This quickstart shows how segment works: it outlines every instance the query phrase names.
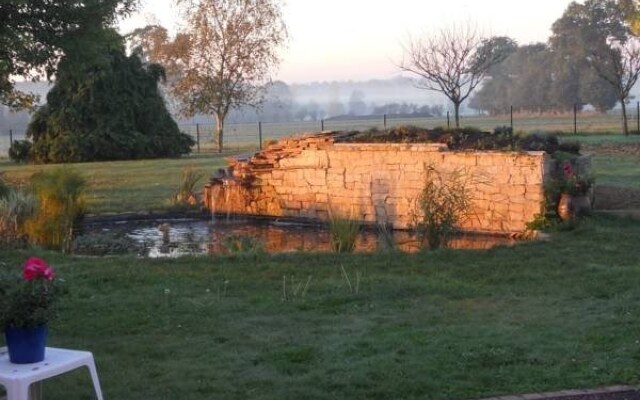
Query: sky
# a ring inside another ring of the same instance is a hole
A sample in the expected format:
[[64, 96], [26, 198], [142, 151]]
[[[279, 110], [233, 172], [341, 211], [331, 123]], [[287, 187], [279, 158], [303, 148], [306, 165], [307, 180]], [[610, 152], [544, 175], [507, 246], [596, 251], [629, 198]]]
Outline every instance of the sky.
[[[393, 78], [399, 74], [397, 65], [402, 60], [402, 45], [410, 37], [425, 35], [443, 28], [470, 23], [487, 35], [509, 36], [521, 44], [537, 42], [546, 42], [551, 33], [551, 24], [560, 17], [571, 1], [567, 0], [416, 0], [287, 0], [283, 5], [283, 13], [290, 37], [287, 47], [281, 50], [282, 62], [272, 78], [291, 83], [301, 83], [319, 81], [384, 79]], [[143, 0], [143, 5], [137, 14], [120, 23], [120, 31], [124, 33], [152, 22], [158, 23], [175, 32], [181, 22], [172, 0]]]

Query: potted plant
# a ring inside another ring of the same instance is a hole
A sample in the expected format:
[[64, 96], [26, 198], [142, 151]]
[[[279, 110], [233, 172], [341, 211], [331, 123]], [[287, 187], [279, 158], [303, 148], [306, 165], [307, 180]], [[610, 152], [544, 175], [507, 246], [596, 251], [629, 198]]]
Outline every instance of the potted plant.
[[560, 197], [558, 201], [558, 214], [562, 220], [568, 220], [578, 216], [588, 214], [591, 210], [591, 202], [589, 194], [594, 182], [592, 177], [578, 174], [575, 170], [570, 162], [565, 162], [563, 166], [562, 177], [558, 185], [559, 189]]
[[45, 355], [46, 340], [48, 332], [47, 325], [55, 315], [55, 304], [58, 296], [57, 283], [54, 269], [43, 260], [36, 257], [30, 257], [24, 263], [21, 276], [0, 277], [0, 328], [4, 329], [6, 343], [8, 348], [10, 361], [17, 364], [35, 363], [43, 360]]

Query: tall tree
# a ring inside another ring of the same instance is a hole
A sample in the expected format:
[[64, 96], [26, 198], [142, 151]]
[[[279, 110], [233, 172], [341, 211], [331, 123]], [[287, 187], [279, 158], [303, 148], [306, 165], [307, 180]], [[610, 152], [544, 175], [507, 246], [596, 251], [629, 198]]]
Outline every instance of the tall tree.
[[471, 99], [470, 106], [475, 109], [486, 111], [492, 114], [506, 113], [512, 105], [516, 111], [531, 112], [541, 112], [550, 104], [549, 95], [552, 85], [553, 72], [549, 67], [550, 52], [545, 44], [539, 43], [520, 46], [504, 61], [492, 69], [482, 86]]
[[629, 100], [631, 91], [637, 82], [640, 75], [640, 40], [636, 37], [629, 37], [624, 41], [612, 41], [608, 47], [600, 49], [593, 49], [588, 57], [589, 62], [596, 72], [598, 76], [613, 88], [621, 105], [622, 113], [622, 128], [625, 135], [629, 134], [627, 110], [626, 105]]
[[[139, 0], [1, 0], [0, 5], [0, 103], [15, 108], [24, 108], [32, 106], [35, 100], [34, 96], [14, 90], [13, 77], [20, 77], [33, 80], [43, 77], [52, 77], [62, 56], [70, 49], [78, 45], [78, 38], [88, 38], [101, 33], [102, 29], [113, 24], [117, 16], [131, 14]], [[91, 41], [82, 41], [83, 46], [91, 46]]]
[[155, 56], [160, 63], [166, 66], [170, 76], [172, 94], [178, 99], [181, 111], [186, 117], [201, 114], [213, 115], [217, 121], [215, 133], [219, 152], [223, 150], [225, 120], [230, 111], [245, 106], [258, 106], [263, 100], [272, 69], [279, 64], [278, 49], [285, 44], [288, 34], [277, 0], [201, 0], [197, 2], [181, 0], [187, 11], [188, 21], [186, 30], [179, 33], [173, 41], [159, 42]]
[[628, 22], [633, 6], [632, 0], [588, 0], [583, 3], [574, 2], [569, 5], [562, 16], [552, 25], [552, 35], [549, 42], [553, 57], [551, 65], [554, 72], [554, 82], [551, 96], [557, 107], [567, 109], [572, 108], [574, 104], [591, 104], [599, 110], [604, 111], [613, 107], [619, 99], [616, 88], [603, 82], [597, 82], [591, 60], [594, 52], [602, 54], [608, 53], [611, 48], [610, 42], [625, 42], [631, 33]]
[[515, 44], [511, 39], [503, 37], [484, 38], [474, 27], [467, 26], [462, 28], [455, 28], [443, 29], [433, 36], [417, 39], [411, 39], [404, 47], [405, 58], [400, 64], [400, 70], [416, 75], [419, 79], [416, 83], [416, 87], [443, 93], [454, 105], [455, 124], [456, 128], [460, 127], [459, 107], [483, 80], [488, 72], [492, 67], [505, 59]]

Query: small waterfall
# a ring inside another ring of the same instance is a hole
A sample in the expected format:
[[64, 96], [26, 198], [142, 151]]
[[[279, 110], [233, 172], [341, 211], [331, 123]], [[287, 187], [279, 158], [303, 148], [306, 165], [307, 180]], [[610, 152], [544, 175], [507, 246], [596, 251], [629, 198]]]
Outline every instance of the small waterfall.
[[238, 192], [238, 182], [227, 169], [218, 169], [210, 181], [210, 191], [209, 197], [211, 215], [214, 222], [216, 213], [225, 213], [227, 221], [231, 220], [231, 216], [234, 211], [237, 211], [237, 204], [234, 204], [238, 196], [233, 194]]
[[226, 209], [226, 220], [229, 221], [230, 219], [231, 212], [231, 208], [229, 200], [231, 192], [231, 185], [236, 181], [232, 179], [234, 178], [228, 178], [223, 180], [222, 190], [224, 191], [224, 206]]

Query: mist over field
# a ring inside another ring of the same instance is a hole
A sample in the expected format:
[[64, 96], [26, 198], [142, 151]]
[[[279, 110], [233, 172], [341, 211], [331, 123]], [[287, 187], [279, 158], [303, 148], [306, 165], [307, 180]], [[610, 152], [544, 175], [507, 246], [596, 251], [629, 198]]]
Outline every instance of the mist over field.
[[[449, 106], [446, 97], [434, 92], [417, 89], [411, 79], [402, 77], [383, 80], [316, 82], [288, 85], [283, 82], [277, 81], [268, 95], [261, 112], [248, 109], [233, 113], [228, 122], [250, 122], [261, 120], [268, 122], [283, 122], [329, 118], [344, 115], [362, 116], [372, 114], [379, 107], [389, 104], [424, 106], [440, 106], [446, 111]], [[7, 136], [10, 129], [18, 136], [26, 130], [30, 117], [27, 111], [12, 112], [5, 106], [0, 106], [0, 136]], [[22, 91], [34, 93], [40, 96], [40, 105], [46, 104], [46, 95], [52, 84], [45, 82], [18, 82], [15, 87]], [[187, 119], [180, 117], [174, 107], [170, 107], [178, 123], [203, 122], [211, 122], [211, 116], [198, 116]], [[310, 109], [308, 115], [301, 115], [302, 108], [316, 108], [317, 112]], [[174, 103], [168, 101], [169, 105]]]

